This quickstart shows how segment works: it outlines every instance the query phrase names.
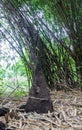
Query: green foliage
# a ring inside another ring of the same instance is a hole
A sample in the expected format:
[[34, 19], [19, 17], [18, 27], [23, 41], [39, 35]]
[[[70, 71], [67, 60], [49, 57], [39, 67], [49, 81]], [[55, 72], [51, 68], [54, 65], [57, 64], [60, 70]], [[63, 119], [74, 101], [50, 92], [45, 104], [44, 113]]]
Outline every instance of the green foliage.
[[16, 63], [16, 65], [15, 63], [12, 67], [15, 71], [14, 70], [15, 74], [16, 74], [20, 76], [26, 76], [26, 72], [24, 64], [20, 58]]
[[[11, 92], [17, 87], [15, 86], [19, 86], [15, 92], [15, 93], [13, 91], [13, 95], [14, 93], [16, 97], [17, 96], [24, 96], [25, 94], [25, 90], [26, 92], [29, 91], [29, 83], [26, 73], [26, 69], [23, 62], [22, 61], [20, 57], [16, 62], [17, 63], [13, 64], [13, 66], [8, 64], [5, 68], [3, 65], [3, 69], [1, 66], [0, 73], [0, 91], [2, 96], [3, 92], [3, 89], [6, 93]], [[8, 61], [10, 59], [7, 59], [7, 63]], [[23, 89], [24, 91], [24, 92], [22, 91]]]
[[[71, 1], [65, 0], [66, 1], [60, 0], [35, 0], [30, 0], [32, 1], [26, 0], [12, 0], [12, 1], [16, 8], [17, 7], [22, 7], [26, 2], [30, 3], [28, 5], [32, 6], [31, 10], [32, 9], [41, 11], [45, 14], [45, 19], [43, 20], [46, 25], [48, 29], [45, 29], [45, 27], [43, 27], [43, 23], [41, 23], [40, 30], [41, 28], [42, 32], [40, 32], [38, 36], [40, 36], [42, 35], [41, 39], [42, 41], [38, 43], [42, 45], [39, 45], [39, 49], [37, 46], [36, 48], [38, 55], [39, 59], [41, 63], [48, 82], [50, 86], [51, 85], [54, 84], [54, 79], [59, 83], [64, 82], [64, 81], [69, 85], [78, 80], [78, 74], [82, 76], [82, 62], [81, 64], [82, 58], [82, 46], [81, 41], [82, 43], [81, 29], [82, 31], [81, 20], [82, 13], [81, 8], [81, 2], [80, 0], [76, 1], [72, 0]], [[28, 68], [28, 66], [23, 59], [23, 63], [22, 63], [20, 58], [16, 63], [16, 64], [12, 66], [12, 69], [15, 71], [9, 77], [15, 76], [17, 75], [22, 76], [31, 75], [28, 77], [32, 77], [32, 70]], [[29, 32], [29, 29], [26, 31], [30, 34], [31, 33], [32, 35], [27, 39], [33, 39], [35, 38], [34, 34], [36, 33], [32, 33], [36, 30], [32, 31], [30, 29], [30, 33]], [[26, 23], [26, 27], [32, 28], [32, 25], [31, 27], [28, 21]], [[30, 51], [25, 53], [25, 58], [28, 59], [28, 54], [26, 53], [30, 53]], [[21, 90], [19, 93], [17, 92], [18, 96], [22, 94]], [[19, 83], [18, 82], [19, 86], [21, 86], [21, 84], [25, 85], [24, 82], [23, 83]], [[29, 58], [28, 63], [28, 64], [32, 64]], [[28, 16], [32, 17], [33, 14], [32, 13]], [[19, 18], [21, 22], [25, 19], [23, 19]], [[35, 44], [34, 41], [30, 44], [34, 45]], [[62, 28], [65, 32], [63, 35]], [[36, 23], [42, 22], [38, 20], [38, 22]], [[77, 68], [79, 68], [79, 71], [77, 71]], [[18, 23], [21, 27], [21, 25], [19, 22]], [[38, 27], [37, 25], [37, 30], [39, 30]], [[25, 40], [27, 40], [25, 35]], [[25, 69], [26, 71], [28, 73], [25, 73]], [[50, 27], [52, 28], [50, 31]], [[59, 38], [59, 34], [61, 35]], [[6, 1], [9, 2], [8, 0]], [[34, 20], [33, 23], [34, 25]], [[43, 45], [42, 43], [43, 40]], [[53, 43], [52, 41], [53, 39]], [[41, 57], [42, 55], [42, 59]]]
[[1, 66], [0, 71], [0, 80], [2, 80], [4, 76], [5, 72], [5, 71]]
[[2, 89], [3, 83], [4, 85], [3, 79], [5, 72], [2, 68], [1, 66], [0, 68], [0, 87], [1, 91]]
[[17, 91], [14, 93], [15, 98], [16, 97], [22, 97], [27, 95], [27, 92], [25, 92], [21, 90]]
[[13, 1], [9, 0], [5, 0], [3, 1], [7, 4], [9, 2], [13, 4], [16, 8], [19, 7], [23, 6], [27, 1], [28, 0], [11, 0]]

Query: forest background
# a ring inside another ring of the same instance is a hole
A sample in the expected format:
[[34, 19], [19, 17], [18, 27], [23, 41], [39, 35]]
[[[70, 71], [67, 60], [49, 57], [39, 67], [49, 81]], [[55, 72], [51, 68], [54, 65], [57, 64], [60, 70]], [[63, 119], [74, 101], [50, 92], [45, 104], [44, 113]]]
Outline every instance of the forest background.
[[[2, 46], [6, 46], [6, 42], [10, 46], [9, 50], [5, 51], [7, 49], [3, 47], [4, 49], [0, 51], [0, 59], [1, 63], [0, 68], [0, 92], [2, 95], [5, 90], [9, 91], [11, 90], [15, 91], [15, 86], [17, 90], [15, 94], [20, 95], [25, 94], [25, 90], [27, 92], [32, 85], [33, 81], [34, 70], [35, 70], [37, 62], [37, 57], [41, 65], [48, 84], [49, 88], [53, 90], [54, 89], [60, 90], [65, 89], [63, 90], [68, 91], [77, 87], [77, 88], [81, 90], [82, 88], [82, 1], [80, 0], [68, 0], [64, 1], [60, 0], [55, 0], [55, 2], [52, 0], [51, 1], [47, 0], [43, 1], [44, 0], [30, 0], [32, 1], [24, 0], [15, 0], [9, 1], [5, 0], [1, 0], [0, 5], [0, 39], [1, 43], [0, 47]], [[10, 54], [10, 50], [14, 50], [12, 56], [12, 51]], [[18, 20], [17, 18], [17, 14], [19, 18]], [[8, 12], [11, 11], [11, 14]], [[10, 1], [10, 5], [8, 4]], [[3, 62], [3, 60], [5, 61], [7, 62]], [[24, 29], [27, 28], [27, 30]]]

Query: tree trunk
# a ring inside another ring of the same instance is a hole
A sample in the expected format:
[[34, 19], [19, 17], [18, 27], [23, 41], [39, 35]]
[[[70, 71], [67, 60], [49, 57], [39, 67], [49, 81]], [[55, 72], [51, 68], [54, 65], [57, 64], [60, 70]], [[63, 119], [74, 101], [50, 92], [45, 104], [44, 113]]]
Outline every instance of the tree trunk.
[[41, 65], [38, 63], [36, 67], [34, 79], [33, 85], [30, 91], [30, 95], [25, 107], [25, 111], [28, 112], [34, 112], [34, 111], [38, 113], [47, 113], [48, 111], [52, 112], [53, 110], [52, 102], [51, 101], [49, 92], [48, 87], [46, 80], [44, 76], [44, 74], [42, 70]]

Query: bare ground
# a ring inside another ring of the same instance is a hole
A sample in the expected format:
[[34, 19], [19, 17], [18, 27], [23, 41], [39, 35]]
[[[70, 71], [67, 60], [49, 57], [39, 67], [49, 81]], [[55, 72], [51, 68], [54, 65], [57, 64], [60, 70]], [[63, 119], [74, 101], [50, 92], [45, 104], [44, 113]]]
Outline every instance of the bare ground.
[[[47, 114], [38, 114], [34, 112], [34, 113], [16, 112], [18, 106], [19, 106], [26, 103], [27, 99], [27, 97], [17, 98], [16, 97], [12, 98], [6, 98], [6, 101], [4, 98], [0, 98], [0, 105], [3, 101], [3, 105], [6, 107], [9, 107], [12, 112], [8, 113], [5, 117], [0, 117], [0, 121], [2, 121], [6, 124], [7, 128], [13, 128], [13, 130], [82, 130], [82, 92], [76, 90], [72, 90], [74, 91], [66, 93], [62, 91], [55, 91], [51, 92], [51, 98], [53, 102], [54, 110], [52, 113], [48, 112]], [[6, 123], [7, 121], [9, 123]]]

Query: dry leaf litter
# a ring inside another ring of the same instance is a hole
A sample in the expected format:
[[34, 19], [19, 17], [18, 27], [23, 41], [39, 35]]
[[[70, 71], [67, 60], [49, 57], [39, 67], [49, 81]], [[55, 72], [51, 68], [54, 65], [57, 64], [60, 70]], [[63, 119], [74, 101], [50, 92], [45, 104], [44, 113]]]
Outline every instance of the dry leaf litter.
[[10, 128], [14, 130], [82, 130], [82, 92], [74, 90], [74, 91], [66, 93], [62, 91], [55, 91], [51, 92], [51, 98], [53, 103], [54, 109], [55, 110], [51, 113], [49, 112], [46, 114], [37, 114], [36, 112], [32, 112], [28, 113], [17, 111], [17, 107], [21, 105], [26, 103], [27, 99], [27, 95], [26, 97], [19, 98], [15, 97], [10, 98], [6, 98], [6, 101], [4, 98], [0, 98], [0, 105], [3, 101], [3, 106], [11, 108], [10, 109], [10, 113], [9, 113], [4, 117], [0, 117], [0, 121], [6, 123], [7, 128]]

